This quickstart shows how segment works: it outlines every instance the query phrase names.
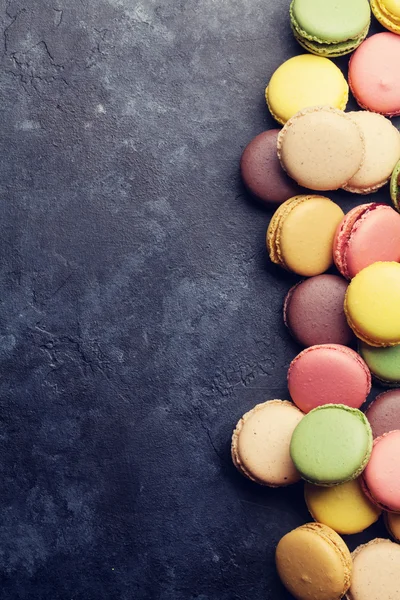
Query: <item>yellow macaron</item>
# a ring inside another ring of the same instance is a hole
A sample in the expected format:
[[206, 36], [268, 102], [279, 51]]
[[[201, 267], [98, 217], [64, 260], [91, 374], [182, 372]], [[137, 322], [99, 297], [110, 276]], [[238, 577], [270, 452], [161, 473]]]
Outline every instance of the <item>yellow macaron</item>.
[[273, 215], [267, 231], [266, 241], [269, 254], [272, 261], [286, 269], [304, 276], [313, 276], [325, 272], [331, 265], [333, 261], [333, 240], [336, 229], [343, 217], [343, 212], [339, 206], [326, 197], [317, 195], [300, 195], [292, 198], [283, 203]]
[[344, 535], [353, 534], [361, 532], [378, 520], [381, 510], [373, 505], [365, 495], [362, 490], [359, 480], [353, 480], [333, 487], [324, 487], [318, 486], [308, 483], [305, 484], [305, 500], [310, 513], [315, 520], [328, 526], [338, 533]]
[[304, 54], [292, 58], [284, 62], [273, 74], [265, 91], [266, 102], [272, 115], [279, 123], [284, 124], [296, 113], [305, 108], [318, 105], [329, 106], [342, 110], [346, 108], [349, 92], [349, 87], [340, 69], [330, 59], [310, 54]]
[[384, 514], [384, 519], [385, 525], [388, 531], [392, 538], [399, 542], [400, 542], [400, 514], [396, 513], [388, 513], [388, 512]]
[[379, 22], [387, 29], [397, 34], [400, 34], [400, 0], [371, 0], [371, 8], [374, 15]]
[[372, 346], [391, 346], [400, 344], [400, 264], [396, 262], [376, 262], [359, 272], [351, 281], [346, 293], [344, 307], [348, 323], [358, 338]]

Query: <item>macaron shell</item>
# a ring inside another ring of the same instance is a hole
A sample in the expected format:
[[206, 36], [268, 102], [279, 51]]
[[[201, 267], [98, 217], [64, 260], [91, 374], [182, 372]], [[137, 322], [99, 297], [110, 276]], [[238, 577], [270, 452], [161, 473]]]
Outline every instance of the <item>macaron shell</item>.
[[346, 293], [344, 307], [348, 322], [358, 338], [370, 345], [377, 346], [386, 346], [400, 344], [400, 264], [396, 262], [377, 262], [360, 271], [351, 281]]
[[349, 587], [351, 574], [351, 556], [343, 540], [330, 528], [318, 523], [310, 523], [291, 531], [280, 540], [276, 550], [276, 564], [279, 576], [282, 582], [292, 595], [298, 600], [339, 600]]
[[363, 42], [351, 57], [349, 65], [349, 85], [359, 105], [363, 108], [389, 116], [393, 116], [400, 113], [400, 79], [398, 66], [400, 62], [400, 37], [393, 33], [385, 32], [371, 36]]
[[392, 513], [384, 513], [384, 519], [385, 525], [388, 531], [392, 538], [399, 542], [400, 542], [400, 514]]
[[289, 392], [295, 404], [305, 413], [319, 406], [329, 404], [343, 404], [357, 409], [364, 403], [371, 388], [371, 377], [368, 367], [355, 351], [344, 346], [334, 344], [313, 346], [302, 351], [291, 363], [288, 373], [288, 384]]
[[294, 464], [305, 480], [318, 485], [328, 486], [335, 485], [357, 478], [364, 469], [371, 453], [372, 445], [372, 433], [365, 415], [358, 410], [341, 405], [325, 405], [317, 408], [306, 415], [294, 430], [290, 446], [290, 453]]
[[292, 5], [292, 14], [302, 37], [321, 42], [332, 43], [358, 38], [360, 34], [369, 26], [370, 20], [370, 8], [367, 0], [335, 0], [335, 2], [322, 2], [319, 0], [293, 0]]
[[365, 143], [361, 128], [346, 114], [330, 107], [314, 107], [299, 112], [288, 121], [278, 136], [278, 156], [283, 167], [292, 178], [304, 187], [319, 191], [334, 190], [344, 186], [356, 173], [363, 163], [365, 151]]
[[376, 190], [388, 181], [397, 162], [400, 158], [400, 133], [393, 125], [390, 120], [382, 115], [365, 111], [347, 113], [358, 125], [362, 130], [365, 141], [365, 156], [363, 164], [357, 172], [347, 183], [344, 187], [347, 191], [366, 194]]
[[395, 430], [375, 439], [371, 455], [370, 460], [363, 474], [363, 483], [370, 497], [376, 505], [383, 509], [393, 512], [400, 512], [400, 430]]
[[344, 535], [349, 535], [361, 532], [377, 521], [382, 511], [372, 504], [363, 492], [359, 480], [354, 480], [340, 485], [326, 488], [305, 482], [305, 498], [308, 509], [312, 516], [316, 521], [324, 524], [330, 527], [338, 533]]
[[334, 58], [343, 56], [355, 50], [362, 42], [368, 34], [369, 25], [363, 30], [357, 38], [342, 42], [332, 43], [328, 43], [328, 44], [315, 41], [312, 41], [301, 35], [299, 28], [294, 19], [291, 19], [291, 26], [293, 34], [297, 42], [306, 50], [316, 55], [328, 58]]
[[352, 579], [350, 588], [347, 593], [346, 600], [398, 600], [400, 597], [400, 546], [386, 539], [376, 538], [367, 544], [360, 546], [352, 553], [353, 563]]
[[354, 337], [353, 333], [349, 327], [344, 312], [344, 298], [348, 283], [342, 278], [335, 275], [323, 274], [305, 280], [290, 289], [285, 299], [283, 312], [285, 324], [294, 338], [302, 345], [307, 347], [319, 344], [337, 344], [348, 345], [353, 341]]
[[267, 205], [272, 206], [279, 204], [300, 193], [300, 189], [293, 180], [289, 178], [282, 168], [278, 159], [276, 150], [279, 131], [277, 128], [272, 130], [265, 131], [256, 136], [246, 147], [242, 155], [240, 165], [242, 179], [246, 186], [252, 194]]
[[383, 26], [394, 33], [399, 34], [400, 32], [400, 0], [371, 0], [371, 8], [374, 15]]
[[272, 400], [257, 405], [240, 419], [233, 434], [232, 441], [232, 456], [235, 466], [248, 478], [260, 484], [275, 487], [288, 485], [299, 480], [300, 476], [296, 470], [290, 457], [289, 449], [291, 437], [294, 430], [304, 415], [290, 401]]
[[[359, 353], [366, 363], [372, 374], [376, 378], [387, 385], [396, 385], [400, 383], [400, 345], [383, 348], [377, 348], [361, 342], [359, 346]], [[400, 430], [400, 421], [398, 427]]]
[[371, 203], [356, 207], [348, 213], [338, 228], [335, 237], [333, 245], [335, 262], [342, 274], [350, 279], [363, 269], [378, 261], [400, 261], [400, 215], [387, 205]]
[[284, 62], [273, 74], [266, 90], [266, 100], [271, 113], [277, 121], [283, 124], [295, 114], [306, 107], [318, 105], [327, 105], [344, 110], [347, 104], [349, 91], [348, 85], [341, 71], [333, 62], [326, 58], [306, 54], [294, 57]]
[[373, 437], [376, 438], [393, 430], [400, 430], [400, 389], [394, 389], [384, 392], [377, 396], [373, 402], [368, 407], [366, 414], [371, 426]]

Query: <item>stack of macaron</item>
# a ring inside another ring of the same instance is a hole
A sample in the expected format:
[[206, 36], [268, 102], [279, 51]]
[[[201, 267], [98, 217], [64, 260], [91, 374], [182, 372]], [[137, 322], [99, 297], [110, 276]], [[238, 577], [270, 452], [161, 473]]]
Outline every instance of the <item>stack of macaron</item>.
[[[288, 291], [283, 303], [283, 320], [290, 334], [302, 349], [292, 361], [287, 372], [288, 400], [273, 399], [261, 402], [241, 417], [233, 433], [231, 449], [233, 463], [243, 476], [263, 486], [280, 487], [304, 481], [304, 500], [313, 521], [286, 534], [276, 548], [276, 566], [282, 582], [297, 600], [337, 600], [345, 595], [348, 600], [400, 600], [400, 544], [400, 504], [400, 133], [390, 119], [400, 113], [400, 0], [292, 0], [289, 11], [290, 23], [295, 39], [308, 53], [292, 57], [274, 71], [264, 92], [269, 111], [281, 128], [261, 132], [244, 149], [240, 165], [243, 182], [254, 197], [275, 210], [267, 229], [266, 244], [271, 262], [303, 278]], [[374, 193], [389, 182], [392, 205], [367, 200], [346, 212], [328, 196], [330, 191], [341, 189], [358, 196]], [[382, 516], [391, 540], [376, 538], [351, 553], [340, 536], [361, 533]], [[368, 36], [371, 17], [371, 12], [390, 31]], [[331, 59], [351, 53], [347, 79]], [[372, 403], [368, 402], [372, 382], [394, 389], [380, 393]], [[350, 91], [361, 109], [345, 113]]]

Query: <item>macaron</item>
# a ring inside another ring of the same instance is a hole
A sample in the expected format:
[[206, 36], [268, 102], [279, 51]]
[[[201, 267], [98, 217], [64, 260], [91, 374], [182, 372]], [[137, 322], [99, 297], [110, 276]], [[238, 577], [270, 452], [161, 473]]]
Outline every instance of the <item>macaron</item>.
[[348, 323], [358, 338], [372, 346], [388, 346], [400, 344], [400, 264], [396, 262], [376, 262], [359, 272], [351, 281], [346, 292], [344, 307]]
[[344, 187], [354, 176], [362, 166], [365, 154], [365, 140], [361, 129], [358, 125], [348, 114], [330, 107], [312, 107], [299, 112], [290, 119], [279, 133], [277, 145], [279, 159], [284, 169], [298, 184], [311, 190], [322, 191], [333, 190]]
[[390, 185], [390, 193], [391, 199], [396, 210], [400, 213], [400, 160], [394, 168], [391, 176]]
[[357, 172], [347, 183], [343, 188], [351, 193], [366, 194], [374, 192], [387, 183], [397, 162], [400, 158], [400, 134], [397, 128], [392, 124], [390, 120], [382, 115], [375, 113], [366, 111], [348, 112], [347, 114], [358, 124], [363, 133], [365, 141], [365, 156], [363, 164]]
[[244, 150], [240, 162], [240, 169], [243, 182], [251, 193], [259, 200], [267, 206], [273, 206], [278, 205], [287, 200], [295, 195], [300, 193], [300, 187], [291, 179], [290, 179], [281, 166], [277, 154], [277, 140], [279, 129], [273, 129], [261, 133], [251, 140]]
[[368, 0], [324, 0], [293, 0], [290, 9], [291, 26], [295, 37], [299, 44], [312, 53], [323, 56], [335, 57], [344, 55], [355, 50], [365, 38], [369, 30], [371, 14]]
[[328, 526], [338, 533], [344, 535], [349, 535], [359, 533], [363, 531], [378, 520], [381, 510], [371, 503], [364, 493], [360, 484], [359, 480], [354, 480], [332, 487], [323, 487], [314, 485], [306, 482], [304, 489], [306, 504], [311, 515], [315, 520]]
[[387, 539], [380, 538], [376, 538], [368, 543], [360, 546], [352, 553], [353, 564], [351, 585], [346, 595], [346, 600], [398, 600], [400, 596], [400, 546]]
[[286, 486], [296, 482], [300, 479], [300, 475], [295, 468], [290, 456], [289, 450], [291, 437], [294, 430], [303, 417], [303, 413], [289, 401], [271, 400], [257, 405], [243, 416], [237, 424], [232, 437], [231, 451], [233, 463], [242, 474], [251, 480], [265, 486], [275, 487]]
[[284, 124], [295, 114], [301, 110], [310, 106], [325, 105], [344, 110], [348, 100], [349, 89], [347, 82], [339, 68], [329, 59], [308, 54], [304, 54], [291, 58], [283, 63], [273, 74], [265, 91], [266, 102], [272, 115], [279, 123]]
[[380, 508], [387, 511], [400, 513], [400, 430], [395, 430], [384, 434], [374, 440], [372, 452], [369, 462], [362, 475], [363, 489], [371, 501]]
[[400, 385], [400, 345], [387, 347], [374, 347], [364, 343], [365, 342], [360, 342], [359, 347], [359, 353], [367, 365], [375, 379], [379, 382], [387, 386], [393, 386]]
[[287, 294], [284, 302], [283, 313], [284, 322], [291, 334], [298, 343], [305, 347], [321, 344], [335, 344], [348, 345], [354, 340], [354, 335], [347, 323], [344, 311], [344, 299], [348, 283], [341, 277], [329, 274], [324, 274], [306, 279], [292, 287]]
[[288, 387], [291, 398], [301, 411], [307, 413], [319, 406], [333, 404], [342, 404], [354, 408], [359, 408], [365, 401], [371, 389], [371, 376], [368, 367], [359, 355], [353, 350], [345, 346], [332, 344], [310, 346], [304, 350], [293, 359], [288, 370]]
[[322, 405], [307, 414], [298, 424], [293, 433], [290, 445], [290, 452], [294, 465], [306, 481], [323, 486], [331, 486], [355, 479], [362, 473], [368, 462], [372, 447], [372, 434], [370, 426], [364, 414], [360, 410], [341, 405]]
[[351, 555], [345, 543], [337, 533], [325, 525], [318, 523], [308, 523], [286, 534], [277, 545], [275, 558], [278, 574], [284, 586], [298, 600], [339, 600], [348, 589], [350, 585], [352, 566]]
[[400, 113], [400, 77], [399, 73], [400, 55], [400, 36], [389, 32], [384, 32], [373, 35], [364, 41], [351, 57], [349, 65], [349, 84], [354, 97], [362, 108], [388, 116], [394, 116]]
[[400, 215], [388, 205], [375, 203], [358, 205], [347, 213], [337, 229], [333, 243], [333, 253], [335, 265], [344, 277], [351, 279], [364, 268], [378, 261], [400, 261]]
[[386, 512], [384, 515], [384, 522], [390, 536], [398, 542], [400, 542], [400, 514]]
[[299, 195], [290, 199], [278, 207], [271, 220], [267, 231], [266, 242], [269, 255], [272, 262], [288, 270], [304, 276], [312, 276], [321, 274], [329, 268], [333, 262], [332, 244], [337, 227], [343, 217], [343, 210], [328, 198], [316, 195]]
[[400, 430], [400, 389], [393, 389], [379, 394], [369, 406], [366, 412], [366, 416], [370, 424], [374, 438], [379, 437], [393, 430]]
[[388, 30], [396, 34], [400, 34], [400, 4], [399, 0], [371, 0], [371, 8], [374, 15], [379, 22]]

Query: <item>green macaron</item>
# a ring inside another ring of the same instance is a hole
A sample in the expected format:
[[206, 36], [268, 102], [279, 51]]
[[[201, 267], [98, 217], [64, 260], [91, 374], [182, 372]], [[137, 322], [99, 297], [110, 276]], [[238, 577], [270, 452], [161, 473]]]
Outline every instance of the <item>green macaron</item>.
[[400, 213], [400, 161], [398, 161], [392, 173], [390, 184], [390, 193], [392, 202], [396, 210]]
[[296, 427], [293, 433], [290, 448], [291, 457], [297, 469], [305, 480], [321, 486], [331, 486], [355, 479], [361, 474], [368, 462], [372, 449], [372, 431], [367, 419], [361, 411], [341, 404], [328, 404], [319, 407], [309, 412]]
[[359, 347], [359, 353], [366, 363], [375, 379], [387, 386], [397, 386], [400, 382], [400, 345], [385, 347], [372, 347], [363, 342], [360, 342]]
[[314, 54], [331, 58], [347, 54], [355, 50], [367, 36], [371, 18], [371, 12], [368, 0], [292, 0], [290, 11], [291, 26], [296, 39], [302, 47]]

